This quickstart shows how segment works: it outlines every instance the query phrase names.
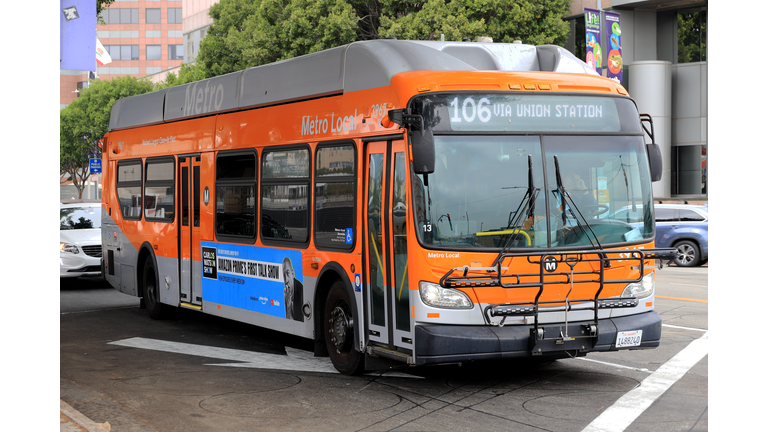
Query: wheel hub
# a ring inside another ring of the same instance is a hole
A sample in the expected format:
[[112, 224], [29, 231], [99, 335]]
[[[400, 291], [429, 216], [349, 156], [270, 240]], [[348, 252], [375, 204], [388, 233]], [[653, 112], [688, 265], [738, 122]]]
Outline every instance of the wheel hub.
[[340, 351], [347, 341], [348, 331], [350, 327], [350, 319], [342, 307], [336, 307], [331, 313], [330, 324], [331, 324], [330, 329], [331, 341], [336, 347]]

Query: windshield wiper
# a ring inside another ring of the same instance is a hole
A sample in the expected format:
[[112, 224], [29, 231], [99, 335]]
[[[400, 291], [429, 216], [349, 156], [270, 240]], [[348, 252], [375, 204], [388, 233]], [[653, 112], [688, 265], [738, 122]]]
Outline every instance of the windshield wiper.
[[[566, 205], [569, 208], [571, 213], [574, 217], [579, 228], [584, 232], [585, 236], [593, 248], [602, 249], [602, 247], [597, 236], [588, 222], [576, 205], [570, 195], [565, 189], [563, 185], [560, 170], [559, 163], [557, 155], [554, 155], [554, 161], [557, 186], [557, 190], [561, 198], [563, 226], [565, 227], [566, 223]], [[588, 229], [592, 234], [597, 245], [597, 248], [582, 224], [579, 220], [580, 217]], [[610, 262], [606, 260], [606, 267], [609, 267]], [[604, 255], [600, 254], [603, 259], [605, 259]]]
[[[526, 193], [514, 213], [514, 218], [509, 219], [507, 227], [507, 232], [511, 228], [520, 226], [520, 222], [524, 213], [527, 218], [533, 218], [535, 202], [540, 192], [540, 188], [534, 188], [533, 164], [531, 155], [528, 155], [528, 187]], [[509, 246], [512, 242], [522, 231], [519, 229], [513, 229], [511, 234], [505, 242], [500, 252], [494, 260], [491, 266], [495, 266], [499, 264], [499, 260], [509, 248]], [[527, 212], [520, 211], [527, 207]]]

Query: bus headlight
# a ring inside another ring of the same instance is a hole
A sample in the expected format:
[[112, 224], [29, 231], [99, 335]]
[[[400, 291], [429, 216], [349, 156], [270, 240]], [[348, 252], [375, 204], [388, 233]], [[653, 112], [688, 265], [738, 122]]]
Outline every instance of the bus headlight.
[[622, 297], [634, 297], [639, 299], [647, 297], [653, 294], [655, 290], [655, 272], [651, 272], [643, 277], [640, 282], [628, 284], [622, 292]]
[[443, 308], [472, 308], [473, 304], [467, 295], [459, 290], [442, 287], [438, 284], [427, 282], [420, 282], [419, 287], [419, 291], [422, 300], [426, 305]]

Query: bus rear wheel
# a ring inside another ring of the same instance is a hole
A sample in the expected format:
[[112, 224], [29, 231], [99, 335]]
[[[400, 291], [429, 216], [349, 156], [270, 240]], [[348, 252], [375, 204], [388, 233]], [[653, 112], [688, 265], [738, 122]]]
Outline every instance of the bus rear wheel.
[[153, 319], [160, 319], [164, 317], [165, 313], [165, 307], [159, 300], [159, 293], [157, 273], [155, 268], [154, 261], [151, 256], [148, 256], [144, 266], [142, 281], [143, 281], [143, 292], [144, 302], [148, 315]]
[[350, 301], [342, 281], [338, 280], [331, 286], [326, 300], [323, 317], [324, 336], [328, 352], [335, 368], [340, 372], [347, 375], [356, 375], [364, 372], [364, 354], [355, 349], [354, 329], [357, 324], [353, 315]]

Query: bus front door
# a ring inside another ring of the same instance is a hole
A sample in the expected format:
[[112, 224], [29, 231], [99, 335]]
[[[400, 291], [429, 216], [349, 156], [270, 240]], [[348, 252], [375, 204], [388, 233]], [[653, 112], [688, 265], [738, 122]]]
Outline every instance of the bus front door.
[[367, 143], [365, 159], [366, 169], [365, 234], [367, 279], [365, 285], [366, 321], [369, 340], [393, 349], [413, 350], [413, 330], [408, 281], [407, 239], [408, 189], [406, 179], [407, 164], [404, 141], [399, 139]]
[[180, 299], [183, 304], [199, 306], [202, 304], [200, 239], [200, 154], [179, 156], [179, 173], [181, 220], [179, 238], [179, 261], [181, 288], [180, 286]]

